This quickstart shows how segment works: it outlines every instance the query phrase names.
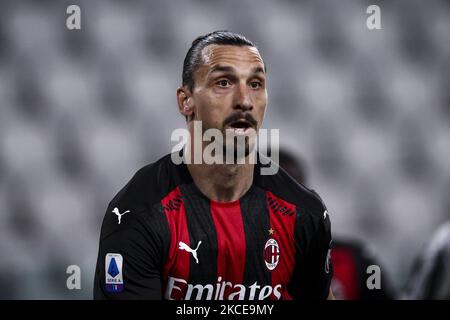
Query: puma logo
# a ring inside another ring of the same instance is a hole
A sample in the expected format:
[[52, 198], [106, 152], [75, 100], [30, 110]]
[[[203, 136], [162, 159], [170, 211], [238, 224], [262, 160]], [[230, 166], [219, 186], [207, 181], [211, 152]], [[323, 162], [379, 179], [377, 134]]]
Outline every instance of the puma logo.
[[197, 251], [199, 247], [202, 242], [203, 241], [199, 241], [199, 242], [195, 250], [191, 248], [186, 244], [184, 242], [180, 241], [179, 244], [179, 248], [177, 249], [188, 251], [186, 252], [192, 253], [193, 256], [197, 264], [199, 263], [197, 256]]
[[121, 219], [123, 215], [130, 212], [130, 210], [128, 210], [122, 213], [120, 213], [118, 208], [116, 206], [112, 211], [116, 216], [117, 214], [118, 220], [118, 224], [122, 223], [121, 222]]

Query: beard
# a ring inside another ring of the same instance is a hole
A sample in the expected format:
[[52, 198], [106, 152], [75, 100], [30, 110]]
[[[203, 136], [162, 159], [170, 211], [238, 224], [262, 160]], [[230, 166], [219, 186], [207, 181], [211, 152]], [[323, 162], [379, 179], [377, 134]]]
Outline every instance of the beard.
[[224, 135], [224, 153], [229, 159], [230, 155], [226, 153], [233, 153], [233, 163], [236, 163], [237, 160], [246, 158], [254, 151], [255, 145], [257, 125], [258, 123], [250, 113], [246, 113], [241, 111], [238, 111], [233, 113], [223, 121], [222, 132]]
[[[217, 161], [223, 161], [220, 163], [233, 164], [242, 164], [246, 163], [246, 158], [250, 156], [256, 151], [257, 131], [257, 122], [251, 114], [239, 111], [233, 113], [223, 121], [221, 129], [211, 123], [204, 123], [200, 120], [196, 120], [201, 123], [201, 133], [205, 140], [203, 142], [204, 148], [210, 159], [214, 158]], [[250, 163], [253, 158], [249, 159]], [[209, 144], [207, 141], [211, 141]]]
[[252, 129], [248, 134], [237, 134], [231, 129], [227, 129], [225, 135], [223, 146], [223, 153], [225, 161], [228, 163], [232, 160], [232, 164], [245, 163], [245, 159], [252, 153], [256, 151], [256, 131]]

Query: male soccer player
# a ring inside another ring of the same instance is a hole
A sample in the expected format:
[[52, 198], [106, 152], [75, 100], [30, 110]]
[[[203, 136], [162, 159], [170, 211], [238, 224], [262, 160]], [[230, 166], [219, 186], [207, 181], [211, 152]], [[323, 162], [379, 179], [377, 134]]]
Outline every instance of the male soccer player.
[[[291, 299], [325, 299], [332, 296], [329, 290], [332, 273], [329, 248], [331, 237], [329, 216], [324, 205], [316, 193], [298, 184], [280, 168], [274, 175], [261, 175], [261, 163], [225, 164], [187, 163], [175, 164], [170, 153], [154, 163], [142, 168], [109, 204], [102, 226], [94, 289], [94, 299], [195, 299], [238, 300]], [[216, 129], [223, 133], [230, 130], [237, 135], [246, 135], [251, 129], [258, 130], [262, 123], [267, 103], [266, 70], [262, 57], [254, 44], [241, 35], [225, 31], [216, 31], [194, 40], [184, 60], [182, 86], [176, 91], [180, 113], [186, 118], [188, 130], [193, 137], [195, 121], [201, 121], [203, 130]], [[245, 141], [245, 158], [249, 156], [254, 147], [254, 138]], [[184, 152], [192, 151], [199, 147], [192, 138]], [[227, 146], [235, 140], [225, 139], [223, 145]]]

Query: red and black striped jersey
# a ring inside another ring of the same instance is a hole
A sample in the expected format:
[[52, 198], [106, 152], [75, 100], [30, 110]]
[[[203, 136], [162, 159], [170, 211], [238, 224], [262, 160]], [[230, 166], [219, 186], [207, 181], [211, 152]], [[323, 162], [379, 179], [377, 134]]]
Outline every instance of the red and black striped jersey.
[[250, 300], [279, 299], [327, 299], [332, 273], [330, 262], [330, 247], [331, 237], [330, 222], [326, 208], [317, 194], [296, 182], [281, 167], [275, 175], [260, 175], [261, 163], [256, 163], [252, 186], [239, 200], [230, 202], [219, 202], [211, 200], [201, 193], [193, 181], [185, 164], [173, 164], [170, 153], [158, 161], [139, 170], [131, 180], [114, 198], [108, 206], [102, 226], [94, 287], [94, 299], [183, 299]]

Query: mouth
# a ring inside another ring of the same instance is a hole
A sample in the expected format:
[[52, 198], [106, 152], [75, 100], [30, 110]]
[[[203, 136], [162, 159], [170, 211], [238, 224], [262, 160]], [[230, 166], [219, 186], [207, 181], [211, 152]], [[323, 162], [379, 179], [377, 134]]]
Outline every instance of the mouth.
[[227, 128], [233, 129], [236, 134], [245, 133], [251, 128], [255, 128], [254, 127], [251, 123], [244, 119], [240, 119], [238, 120], [233, 122], [228, 125], [227, 124]]

